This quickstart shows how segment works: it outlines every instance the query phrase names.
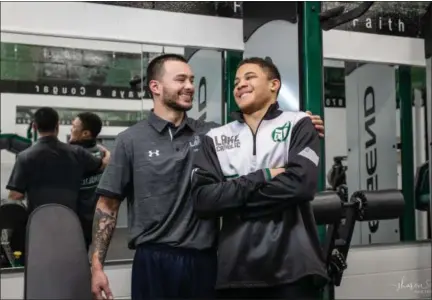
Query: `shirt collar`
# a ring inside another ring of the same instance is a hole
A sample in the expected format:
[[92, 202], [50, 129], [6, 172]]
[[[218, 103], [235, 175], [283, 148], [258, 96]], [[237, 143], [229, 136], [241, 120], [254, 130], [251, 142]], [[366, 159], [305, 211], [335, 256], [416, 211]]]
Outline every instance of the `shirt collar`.
[[91, 148], [97, 145], [97, 140], [95, 139], [88, 139], [86, 140], [74, 141], [68, 142], [73, 145], [77, 145], [81, 146], [85, 148]]
[[191, 119], [185, 114], [185, 116], [180, 125], [177, 127], [172, 123], [168, 121], [161, 118], [155, 114], [153, 109], [151, 109], [150, 113], [147, 120], [148, 120], [149, 124], [153, 127], [160, 133], [167, 127], [176, 128], [177, 130], [178, 131], [184, 128], [185, 126], [189, 128], [193, 131], [195, 131], [195, 128]]
[[48, 136], [39, 137], [37, 141], [39, 142], [43, 142], [58, 141], [58, 138], [56, 136], [52, 135], [46, 135]]

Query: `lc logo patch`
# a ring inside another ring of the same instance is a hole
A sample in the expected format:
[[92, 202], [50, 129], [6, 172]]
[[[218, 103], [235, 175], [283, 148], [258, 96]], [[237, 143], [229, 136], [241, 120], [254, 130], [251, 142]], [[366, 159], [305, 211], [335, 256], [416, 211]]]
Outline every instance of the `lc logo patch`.
[[283, 126], [275, 128], [272, 132], [272, 138], [274, 142], [282, 142], [286, 140], [289, 134], [291, 127], [291, 122], [288, 122], [283, 125]]

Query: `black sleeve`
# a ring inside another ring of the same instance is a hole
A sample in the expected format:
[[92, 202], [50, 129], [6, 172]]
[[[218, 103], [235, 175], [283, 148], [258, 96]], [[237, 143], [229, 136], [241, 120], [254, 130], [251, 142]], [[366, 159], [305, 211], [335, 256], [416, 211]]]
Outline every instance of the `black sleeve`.
[[198, 152], [194, 160], [193, 169], [191, 176], [191, 196], [193, 200], [194, 209], [198, 216], [202, 218], [211, 218], [220, 216], [231, 212], [236, 209], [244, 207], [247, 200], [261, 185], [266, 182], [266, 170], [259, 170], [246, 175], [227, 180], [224, 176], [217, 156], [212, 137], [204, 136]]
[[28, 189], [28, 183], [29, 175], [24, 154], [25, 153], [22, 153], [17, 155], [16, 160], [7, 185], [6, 184], [6, 189], [11, 191], [15, 191], [21, 193], [21, 194], [25, 194]]
[[274, 209], [280, 209], [282, 204], [285, 207], [313, 200], [317, 190], [318, 181], [320, 144], [318, 135], [310, 119], [305, 117], [294, 126], [290, 143], [288, 159], [288, 164], [284, 173], [280, 174], [267, 183], [262, 187], [249, 199], [245, 213], [249, 212], [252, 213], [253, 209], [261, 209], [265, 208]]
[[81, 147], [77, 146], [76, 149], [80, 163], [83, 165], [84, 171], [86, 173], [92, 173], [96, 172], [101, 169], [102, 163], [102, 159], [93, 155], [91, 152]]

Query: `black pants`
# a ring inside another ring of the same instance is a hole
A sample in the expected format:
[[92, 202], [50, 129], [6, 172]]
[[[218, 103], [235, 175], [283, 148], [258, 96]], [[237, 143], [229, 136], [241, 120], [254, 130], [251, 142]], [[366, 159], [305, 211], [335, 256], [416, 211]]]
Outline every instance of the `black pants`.
[[92, 220], [81, 218], [80, 217], [81, 224], [83, 231], [83, 233], [86, 249], [88, 253], [90, 246], [92, 242], [92, 228], [93, 226], [92, 221], [94, 220], [90, 219]]
[[138, 247], [135, 254], [132, 270], [132, 300], [161, 299], [210, 299], [215, 297], [214, 290], [216, 278], [217, 266], [217, 262], [216, 251], [212, 250], [201, 251], [193, 249], [176, 248], [164, 245], [150, 245], [146, 244]]
[[301, 300], [318, 300], [322, 299], [322, 289], [319, 288], [313, 285], [311, 281], [307, 279], [303, 279], [292, 284], [281, 285], [272, 287], [258, 288], [243, 288], [223, 289], [217, 291], [217, 297], [220, 299], [278, 299]]

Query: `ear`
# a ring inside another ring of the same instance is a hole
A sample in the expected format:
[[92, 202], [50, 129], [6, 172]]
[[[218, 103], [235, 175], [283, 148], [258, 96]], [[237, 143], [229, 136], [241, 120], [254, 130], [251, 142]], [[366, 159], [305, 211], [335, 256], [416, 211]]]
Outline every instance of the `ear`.
[[272, 79], [274, 80], [271, 80], [271, 91], [276, 93], [280, 90], [281, 84], [282, 83], [278, 80], [276, 79]]
[[155, 95], [159, 95], [160, 93], [160, 86], [159, 82], [155, 80], [151, 80], [149, 83], [149, 87], [148, 87], [151, 92]]
[[32, 126], [33, 130], [36, 130], [37, 132], [37, 126], [35, 122], [32, 122]]
[[84, 130], [82, 133], [83, 136], [86, 137], [90, 137], [91, 135], [90, 131], [88, 130]]

